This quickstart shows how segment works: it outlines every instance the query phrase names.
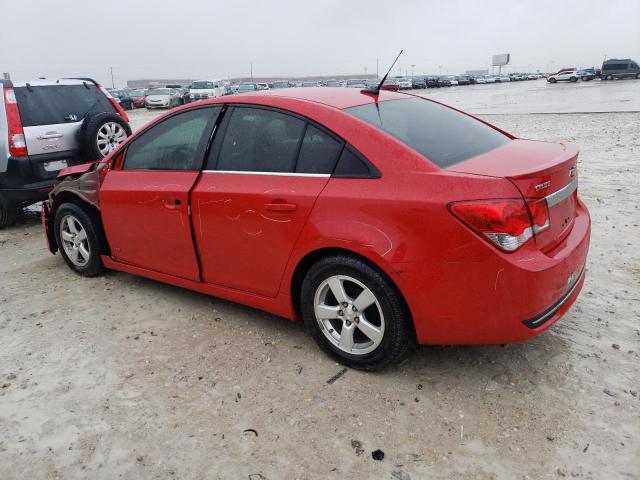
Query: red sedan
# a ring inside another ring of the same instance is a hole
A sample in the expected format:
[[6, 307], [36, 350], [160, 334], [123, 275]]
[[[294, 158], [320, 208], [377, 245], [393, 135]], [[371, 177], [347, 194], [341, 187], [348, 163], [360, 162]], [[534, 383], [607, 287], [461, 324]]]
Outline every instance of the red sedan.
[[281, 90], [219, 98], [174, 109], [141, 129], [100, 162], [65, 169], [43, 210], [43, 221], [51, 252], [59, 250], [67, 264], [79, 274], [93, 277], [107, 268], [132, 273], [259, 308], [292, 319], [302, 318], [318, 345], [347, 365], [376, 369], [403, 356], [411, 344], [465, 344], [518, 342], [534, 336], [551, 327], [573, 304], [583, 284], [590, 233], [590, 216], [577, 194], [576, 146], [519, 139], [476, 118], [428, 99], [387, 91], [371, 94], [355, 89], [314, 88]]

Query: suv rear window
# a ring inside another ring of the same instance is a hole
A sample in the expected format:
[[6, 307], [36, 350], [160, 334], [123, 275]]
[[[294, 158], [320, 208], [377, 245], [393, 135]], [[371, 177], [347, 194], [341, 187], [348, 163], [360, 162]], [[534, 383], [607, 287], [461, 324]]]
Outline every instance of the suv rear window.
[[93, 84], [86, 85], [61, 85], [18, 87], [14, 88], [23, 126], [27, 127], [34, 126], [66, 123], [74, 121], [72, 115], [80, 122], [87, 113], [108, 112], [116, 112], [108, 98]]
[[349, 108], [344, 110], [388, 133], [423, 155], [441, 168], [445, 168], [470, 158], [492, 150], [509, 142], [510, 138], [489, 126], [469, 116], [433, 102], [418, 98], [393, 100]]

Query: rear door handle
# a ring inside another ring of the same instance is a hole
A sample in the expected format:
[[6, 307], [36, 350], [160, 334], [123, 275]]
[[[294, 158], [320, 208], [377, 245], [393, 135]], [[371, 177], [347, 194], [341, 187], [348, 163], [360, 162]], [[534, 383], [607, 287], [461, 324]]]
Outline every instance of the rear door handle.
[[63, 134], [51, 133], [49, 134], [41, 135], [36, 138], [40, 140], [49, 139], [54, 139], [63, 137]]
[[298, 205], [287, 203], [265, 203], [265, 209], [270, 211], [277, 212], [291, 212], [296, 211]]
[[166, 208], [170, 209], [174, 209], [180, 205], [182, 203], [180, 199], [168, 198], [160, 198], [160, 203]]

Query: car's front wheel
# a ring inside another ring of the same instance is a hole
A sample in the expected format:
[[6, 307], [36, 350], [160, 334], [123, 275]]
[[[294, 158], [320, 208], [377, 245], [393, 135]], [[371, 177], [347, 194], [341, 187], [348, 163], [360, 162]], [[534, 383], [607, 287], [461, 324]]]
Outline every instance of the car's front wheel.
[[7, 207], [0, 203], [0, 229], [8, 227], [15, 223], [16, 217], [18, 210]]
[[92, 277], [97, 275], [104, 271], [104, 266], [100, 257], [102, 246], [99, 234], [99, 226], [94, 214], [90, 214], [83, 208], [74, 203], [63, 203], [56, 212], [54, 223], [56, 241], [62, 256], [70, 268], [80, 275]]
[[345, 255], [336, 255], [321, 259], [309, 269], [303, 281], [300, 299], [302, 317], [314, 340], [326, 351], [348, 366], [361, 369], [378, 369], [401, 359], [413, 342], [412, 328], [406, 306], [395, 287], [386, 275], [361, 259]]

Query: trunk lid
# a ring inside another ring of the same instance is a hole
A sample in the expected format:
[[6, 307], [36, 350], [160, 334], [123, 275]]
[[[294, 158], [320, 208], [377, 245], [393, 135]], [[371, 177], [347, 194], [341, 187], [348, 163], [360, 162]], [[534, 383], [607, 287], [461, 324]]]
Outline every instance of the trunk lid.
[[549, 210], [550, 227], [536, 235], [535, 241], [543, 252], [549, 251], [559, 244], [571, 230], [575, 218], [577, 199], [577, 158], [579, 151], [576, 145], [516, 139], [503, 146], [450, 167], [448, 170], [463, 173], [506, 178], [514, 184], [524, 198], [546, 198]]

